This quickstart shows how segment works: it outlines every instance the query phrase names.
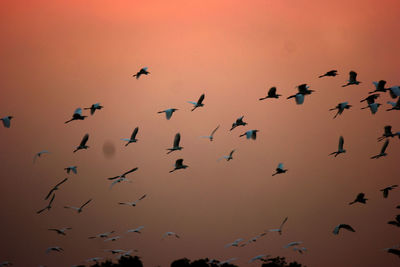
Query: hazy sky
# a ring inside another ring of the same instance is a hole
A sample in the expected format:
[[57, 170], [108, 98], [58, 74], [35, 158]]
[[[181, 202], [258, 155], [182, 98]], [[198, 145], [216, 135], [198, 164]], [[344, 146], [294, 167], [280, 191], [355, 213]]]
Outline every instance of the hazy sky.
[[[205, 1], [22, 1], [1, 1], [0, 8], [0, 117], [14, 115], [11, 129], [0, 127], [0, 178], [1, 238], [0, 261], [9, 260], [16, 266], [67, 266], [80, 263], [91, 257], [112, 257], [105, 249], [138, 249], [145, 266], [168, 266], [173, 260], [184, 257], [195, 259], [206, 257], [224, 260], [235, 256], [237, 265], [246, 266], [249, 259], [260, 254], [283, 256], [310, 266], [398, 266], [400, 260], [382, 249], [399, 244], [399, 229], [386, 223], [399, 213], [400, 189], [392, 191], [387, 199], [383, 199], [380, 189], [399, 182], [400, 139], [390, 140], [387, 157], [375, 161], [369, 158], [379, 152], [382, 145], [375, 140], [389, 123], [395, 131], [400, 131], [400, 111], [387, 112], [389, 95], [382, 95], [378, 102], [383, 104], [376, 115], [360, 109], [365, 104], [358, 102], [374, 89], [372, 81], [386, 80], [388, 86], [399, 85], [400, 1], [321, 1], [317, 0]], [[254, 243], [242, 248], [224, 248], [226, 244], [240, 238], [249, 239], [268, 229], [276, 228], [287, 215], [289, 219], [282, 235], [271, 233]], [[48, 205], [44, 198], [52, 186], [68, 176], [62, 168], [78, 165], [78, 175], [69, 175], [69, 179], [57, 192], [51, 212], [36, 215], [36, 211]], [[86, 107], [99, 101], [105, 108], [83, 120], [65, 124], [77, 107]], [[306, 98], [303, 106], [285, 98], [296, 92], [295, 86], [306, 82], [316, 92]], [[140, 169], [129, 177], [133, 182], [118, 184], [110, 191], [108, 178], [122, 173], [134, 167]], [[111, 243], [87, 237], [113, 230], [123, 237]], [[353, 107], [334, 120], [331, 108], [347, 100]], [[291, 241], [302, 241], [308, 252], [303, 255], [282, 247]], [[177, 132], [181, 133], [183, 150], [165, 155]], [[342, 88], [351, 69], [357, 71], [361, 85]], [[337, 237], [331, 232], [338, 223], [346, 223], [355, 227], [356, 233], [343, 232]], [[138, 143], [125, 147], [120, 138], [128, 138], [135, 126], [139, 126]], [[344, 136], [346, 153], [334, 158], [327, 155], [336, 150], [340, 134]], [[81, 214], [62, 208], [66, 205], [78, 206], [90, 198], [94, 198]], [[283, 98], [258, 101], [274, 85]], [[85, 133], [89, 133], [88, 150], [72, 153]], [[169, 174], [177, 158], [183, 158], [189, 168]], [[189, 101], [195, 101], [205, 92], [204, 106], [191, 113]], [[256, 141], [238, 137], [250, 128], [260, 130]], [[229, 132], [232, 123], [243, 114], [248, 125]], [[108, 141], [116, 148], [114, 157], [104, 157], [103, 146]], [[144, 194], [148, 196], [135, 207], [119, 206], [118, 202], [133, 201]], [[369, 200], [367, 204], [348, 205], [362, 191]], [[179, 108], [170, 121], [157, 112], [168, 108]], [[67, 236], [59, 236], [47, 228], [73, 227]], [[131, 76], [146, 65], [152, 73], [137, 80]], [[271, 176], [280, 161], [290, 170], [286, 174]], [[198, 137], [210, 133], [217, 125], [221, 125], [213, 142]], [[177, 232], [182, 238], [161, 240], [162, 234], [168, 231]], [[337, 68], [339, 76], [318, 79], [318, 75]], [[218, 158], [228, 153], [235, 148], [234, 160], [217, 162]], [[34, 154], [45, 149], [52, 152], [32, 164]], [[66, 252], [45, 254], [46, 247], [61, 246]], [[141, 235], [124, 232], [145, 225]]]

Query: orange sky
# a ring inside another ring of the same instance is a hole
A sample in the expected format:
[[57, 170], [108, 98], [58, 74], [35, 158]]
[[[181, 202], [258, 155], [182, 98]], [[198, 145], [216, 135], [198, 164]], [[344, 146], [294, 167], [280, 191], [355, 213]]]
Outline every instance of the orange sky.
[[[379, 189], [399, 182], [398, 165], [400, 142], [396, 137], [389, 144], [387, 157], [373, 161], [368, 158], [379, 152], [382, 144], [375, 141], [388, 123], [400, 132], [399, 111], [386, 112], [389, 95], [384, 95], [377, 101], [383, 105], [374, 117], [358, 102], [373, 89], [372, 81], [386, 80], [389, 86], [400, 85], [398, 66], [400, 60], [399, 1], [309, 1], [297, 0], [227, 1], [132, 1], [73, 1], [3, 1], [0, 5], [0, 91], [0, 117], [13, 114], [11, 129], [0, 127], [0, 168], [2, 172], [0, 202], [2, 212], [0, 261], [9, 260], [17, 266], [56, 266], [78, 264], [91, 257], [111, 257], [104, 249], [138, 249], [145, 266], [167, 266], [173, 260], [183, 257], [194, 259], [206, 257], [224, 260], [236, 256], [238, 265], [246, 267], [249, 259], [260, 254], [283, 256], [310, 266], [398, 266], [398, 258], [382, 250], [399, 243], [398, 229], [386, 223], [400, 212], [394, 208], [400, 204], [400, 189], [392, 191], [388, 199], [383, 199]], [[35, 214], [48, 203], [43, 200], [50, 188], [68, 175], [62, 169], [70, 165], [78, 165], [78, 175], [72, 175], [57, 193], [53, 208], [49, 213]], [[277, 228], [285, 216], [289, 217], [282, 237], [273, 232], [245, 248], [224, 248], [226, 244], [239, 238], [250, 239], [266, 229]], [[85, 120], [64, 125], [77, 107], [86, 107], [99, 101], [105, 108]], [[285, 98], [296, 91], [295, 86], [307, 82], [315, 92], [300, 106]], [[140, 167], [132, 176], [133, 183], [118, 184], [110, 192], [107, 177], [115, 176], [134, 167]], [[112, 244], [86, 237], [112, 230], [123, 237]], [[334, 120], [328, 109], [347, 100], [353, 107]], [[347, 153], [335, 158], [326, 156], [336, 149], [339, 135], [344, 135]], [[304, 256], [282, 246], [292, 241], [303, 241], [308, 251]], [[183, 150], [166, 155], [176, 132], [181, 132]], [[278, 100], [258, 101], [272, 85], [284, 96]], [[331, 231], [339, 223], [348, 223], [356, 229], [356, 233], [344, 232], [335, 237]], [[342, 88], [351, 69], [357, 71], [361, 85]], [[135, 126], [139, 126], [138, 143], [125, 147], [120, 138], [129, 137]], [[78, 205], [90, 198], [94, 198], [81, 215], [62, 207], [66, 205]], [[370, 199], [367, 205], [346, 205], [361, 191]], [[106, 158], [102, 151], [104, 142], [112, 142], [117, 150], [113, 158]], [[205, 96], [204, 107], [192, 112], [187, 101], [195, 101], [203, 92]], [[184, 158], [189, 169], [168, 173], [177, 158]], [[237, 136], [250, 129], [260, 129], [256, 141], [245, 140]], [[85, 133], [89, 133], [88, 150], [72, 153]], [[248, 125], [229, 132], [231, 124], [243, 114]], [[136, 207], [118, 206], [118, 202], [133, 201], [144, 194], [148, 196]], [[74, 228], [64, 237], [46, 230], [65, 226]], [[144, 66], [148, 66], [151, 74], [136, 80], [131, 75]], [[179, 109], [168, 122], [158, 111], [174, 107]], [[181, 234], [181, 239], [159, 241], [166, 230]], [[286, 174], [270, 177], [280, 161], [290, 170]], [[318, 79], [319, 75], [331, 69], [339, 70], [338, 77]], [[33, 155], [44, 148], [52, 152], [32, 164]], [[61, 246], [65, 253], [45, 255], [48, 246]], [[210, 133], [217, 125], [221, 125], [212, 142], [198, 137]], [[145, 226], [141, 235], [123, 233], [141, 225]], [[216, 162], [235, 148], [234, 160]]]

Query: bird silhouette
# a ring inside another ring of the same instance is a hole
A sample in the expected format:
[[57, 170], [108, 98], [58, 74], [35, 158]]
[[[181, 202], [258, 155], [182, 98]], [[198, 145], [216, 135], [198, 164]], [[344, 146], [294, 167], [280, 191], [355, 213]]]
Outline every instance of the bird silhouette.
[[380, 96], [380, 94], [374, 94], [370, 95], [367, 97], [361, 100], [359, 101], [361, 102], [365, 102], [366, 100], [367, 104], [371, 104], [375, 103], [376, 99], [378, 99]]
[[89, 134], [85, 134], [80, 143], [73, 152], [74, 153], [78, 151], [79, 150], [83, 149], [87, 149], [90, 147], [85, 144], [87, 143], [89, 136]]
[[387, 222], [389, 223], [387, 224], [393, 225], [399, 227], [400, 227], [400, 215], [396, 215], [395, 220]]
[[400, 97], [399, 95], [397, 102], [388, 101], [387, 103], [391, 105], [393, 107], [389, 109], [387, 109], [387, 111], [396, 110], [400, 110]]
[[83, 204], [79, 207], [68, 206], [64, 206], [64, 208], [70, 209], [74, 209], [75, 210], [79, 213], [81, 213], [82, 212], [84, 207], [92, 201], [92, 199], [89, 199], [88, 201]]
[[347, 151], [343, 148], [344, 144], [344, 140], [343, 136], [340, 136], [339, 141], [338, 147], [338, 151], [333, 152], [328, 155], [334, 155], [334, 157], [337, 157], [339, 154], [344, 153]]
[[287, 216], [283, 221], [278, 229], [270, 229], [267, 231], [272, 232], [278, 232], [280, 236], [282, 233], [282, 229], [286, 222], [287, 222], [288, 218]]
[[219, 129], [220, 125], [219, 125], [211, 132], [210, 136], [201, 136], [201, 138], [206, 138], [210, 140], [211, 141], [213, 141], [215, 132]]
[[257, 132], [259, 132], [259, 130], [251, 130], [247, 131], [239, 136], [240, 137], [246, 136], [247, 139], [251, 139], [256, 140], [257, 136]]
[[243, 121], [244, 116], [240, 116], [242, 117], [237, 118], [235, 122], [233, 123], [231, 128], [230, 131], [231, 131], [235, 128], [239, 126], [243, 126], [247, 125], [247, 123]]
[[319, 76], [319, 78], [326, 77], [334, 77], [338, 75], [337, 70], [331, 70], [329, 71], [324, 74]]
[[170, 171], [169, 172], [171, 173], [177, 170], [182, 169], [187, 169], [185, 168], [190, 167], [188, 166], [183, 164], [183, 159], [177, 159], [175, 165], [174, 169]]
[[140, 69], [137, 73], [132, 76], [137, 78], [135, 79], [139, 79], [141, 75], [147, 75], [151, 73], [148, 71], [148, 67], [144, 67]]
[[119, 202], [118, 204], [122, 205], [126, 205], [135, 207], [139, 201], [143, 200], [146, 196], [146, 194], [142, 196], [137, 200], [133, 202]]
[[336, 110], [336, 109], [338, 110], [334, 117], [332, 118], [334, 119], [339, 115], [341, 115], [345, 109], [350, 109], [351, 107], [352, 106], [347, 103], [349, 102], [343, 102], [341, 103], [340, 103], [334, 108], [329, 109], [329, 111]]
[[340, 224], [336, 226], [333, 231], [333, 234], [338, 235], [340, 230], [341, 229], [345, 229], [352, 232], [356, 232], [355, 231], [350, 225], [346, 224]]
[[372, 104], [367, 104], [369, 105], [360, 109], [365, 109], [369, 108], [371, 113], [372, 114], [374, 115], [378, 110], [379, 106], [381, 106], [381, 104], [379, 103], [370, 103]]
[[53, 187], [49, 192], [45, 198], [45, 200], [47, 200], [53, 192], [59, 189], [59, 186], [66, 182], [68, 179], [69, 178], [66, 178], [64, 179]]
[[359, 203], [366, 204], [366, 201], [369, 200], [365, 198], [365, 194], [363, 193], [359, 193], [354, 201], [350, 202], [349, 205], [351, 205], [358, 202]]
[[347, 84], [341, 86], [344, 87], [351, 85], [357, 85], [361, 83], [360, 81], [357, 81], [357, 73], [354, 71], [350, 71], [349, 74], [349, 79]]
[[373, 83], [375, 87], [375, 90], [368, 93], [371, 94], [372, 94], [376, 92], [385, 92], [389, 89], [387, 88], [385, 88], [386, 82], [385, 80], [380, 80], [379, 82], [375, 82], [375, 80]]
[[379, 154], [376, 155], [371, 157], [371, 159], [377, 159], [381, 157], [383, 157], [387, 155], [386, 152], [385, 152], [388, 146], [389, 142], [388, 138], [383, 145]]
[[139, 128], [137, 126], [133, 131], [130, 138], [122, 138], [121, 140], [129, 142], [124, 145], [127, 146], [131, 143], [137, 142], [138, 140], [137, 141], [136, 136], [138, 132]]
[[190, 111], [194, 111], [196, 108], [200, 107], [203, 107], [204, 106], [203, 102], [205, 97], [205, 94], [202, 94], [199, 98], [197, 102], [189, 101], [186, 102], [193, 104], [194, 106], [192, 110]]
[[393, 137], [398, 136], [400, 140], [400, 132], [393, 133], [392, 130], [392, 126], [388, 125], [387, 125], [385, 126], [384, 127], [384, 132], [382, 136], [378, 137], [378, 139], [377, 139], [379, 142], [390, 137], [392, 138]]
[[283, 163], [279, 163], [277, 169], [276, 167], [276, 172], [271, 175], [274, 176], [278, 174], [280, 174], [285, 173], [289, 170], [285, 169], [284, 170]]
[[50, 205], [53, 203], [55, 196], [55, 192], [50, 200], [48, 205], [44, 208], [38, 211], [37, 210], [37, 214], [39, 214], [46, 210], [50, 211], [48, 210], [50, 210], [52, 206]]
[[75, 174], [77, 174], [77, 166], [70, 166], [63, 169], [66, 170], [66, 171], [68, 175], [71, 171]]
[[60, 247], [56, 246], [54, 247], [50, 247], [46, 249], [46, 254], [50, 253], [51, 251], [60, 252], [65, 251]]
[[173, 152], [174, 151], [181, 150], [184, 148], [179, 145], [180, 144], [180, 140], [181, 138], [180, 133], [177, 133], [174, 138], [173, 147], [171, 148], [166, 149], [168, 150], [167, 154], [169, 154]]
[[90, 110], [90, 114], [93, 115], [94, 115], [95, 111], [98, 110], [102, 110], [100, 109], [105, 108], [99, 104], [101, 103], [96, 103], [94, 105], [93, 103], [90, 107], [86, 108], [83, 109], [87, 110]]
[[70, 227], [67, 227], [59, 229], [53, 228], [47, 229], [50, 231], [54, 231], [58, 234], [60, 235], [64, 235], [65, 237], [66, 233], [64, 233], [68, 230], [69, 230], [73, 229]]
[[274, 98], [278, 99], [280, 95], [276, 93], [277, 89], [276, 87], [271, 87], [268, 92], [267, 96], [263, 97], [264, 98], [259, 98], [260, 101], [268, 98]]
[[226, 159], [226, 161], [229, 161], [233, 159], [233, 157], [232, 156], [235, 151], [235, 149], [233, 149], [229, 154], [228, 156], [224, 156], [218, 159], [217, 161], [220, 161], [222, 159]]
[[43, 150], [35, 154], [33, 159], [33, 163], [35, 163], [37, 158], [39, 158], [44, 154], [49, 154], [50, 152], [46, 150]]
[[396, 188], [397, 187], [399, 186], [397, 185], [393, 185], [389, 186], [380, 190], [381, 191], [383, 192], [383, 197], [386, 198], [388, 197], [389, 191], [390, 191]]
[[139, 233], [140, 235], [142, 228], [143, 230], [144, 226], [141, 226], [137, 227], [138, 228], [128, 230], [127, 233]]
[[165, 113], [167, 121], [168, 119], [169, 121], [175, 111], [179, 110], [178, 109], [172, 108], [171, 109], [167, 109], [162, 111], [157, 112], [160, 113]]
[[75, 120], [83, 120], [88, 116], [82, 116], [82, 110], [81, 108], [77, 108], [73, 114], [72, 118], [69, 120], [65, 122], [65, 124]]
[[389, 95], [390, 93], [391, 98], [396, 99], [394, 98], [400, 97], [400, 86], [394, 86], [392, 87], [391, 87], [387, 90], [389, 90]]
[[10, 128], [11, 124], [11, 119], [15, 118], [12, 116], [6, 116], [2, 118], [1, 118], [3, 125], [5, 128]]

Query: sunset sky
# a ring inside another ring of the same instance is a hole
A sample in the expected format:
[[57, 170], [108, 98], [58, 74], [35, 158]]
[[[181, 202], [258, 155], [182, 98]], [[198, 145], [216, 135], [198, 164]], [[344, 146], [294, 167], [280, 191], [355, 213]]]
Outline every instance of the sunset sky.
[[[373, 161], [370, 157], [379, 153], [383, 142], [376, 142], [385, 125], [392, 125], [394, 132], [400, 131], [400, 111], [387, 111], [390, 94], [382, 94], [377, 101], [382, 105], [374, 116], [359, 102], [374, 89], [373, 81], [387, 80], [387, 87], [400, 85], [400, 21], [398, 0], [343, 0], [331, 1], [309, 0], [258, 0], [106, 1], [16, 0], [0, 2], [0, 117], [12, 115], [11, 128], [0, 127], [0, 188], [1, 228], [0, 262], [11, 261], [16, 266], [68, 266], [84, 263], [90, 257], [116, 258], [107, 249], [136, 249], [145, 266], [168, 266], [174, 260], [185, 257], [190, 259], [213, 258], [221, 261], [234, 257], [238, 266], [257, 266], [261, 263], [248, 263], [249, 259], [260, 254], [285, 257], [311, 267], [400, 266], [399, 258], [383, 250], [400, 243], [400, 229], [386, 223], [400, 213], [400, 188], [393, 190], [385, 200], [380, 189], [399, 183], [400, 139], [392, 138], [387, 150], [388, 156]], [[224, 247], [239, 237], [247, 240], [268, 229], [277, 228], [285, 217], [289, 217], [282, 234], [269, 233], [258, 241], [241, 248]], [[105, 108], [83, 120], [64, 124], [78, 107], [88, 107], [99, 101]], [[314, 91], [301, 106], [286, 97], [297, 92], [296, 86], [306, 82]], [[52, 187], [67, 176], [68, 181], [58, 189], [51, 211], [40, 214], [35, 212], [48, 205], [44, 198]], [[110, 182], [106, 178], [115, 176], [138, 166], [138, 171], [127, 176], [133, 182], [117, 184], [110, 190]], [[113, 243], [87, 237], [113, 230], [122, 238]], [[301, 241], [308, 250], [304, 255], [282, 247], [291, 241]], [[328, 110], [347, 100], [352, 107], [333, 120], [334, 112]], [[178, 131], [181, 135], [182, 150], [165, 155]], [[350, 224], [357, 232], [342, 231], [337, 237], [331, 232], [338, 223]], [[344, 87], [350, 70], [356, 71], [361, 84]], [[342, 134], [347, 152], [334, 158], [327, 155], [336, 150]], [[138, 125], [138, 142], [125, 147], [121, 138], [128, 138]], [[203, 92], [205, 106], [192, 112], [188, 101], [196, 101]], [[281, 98], [258, 101], [275, 85]], [[79, 214], [63, 206], [79, 206], [91, 197], [93, 201]], [[177, 158], [182, 158], [189, 168], [170, 173]], [[347, 205], [361, 192], [366, 193], [367, 204]], [[89, 149], [72, 153], [87, 132]], [[144, 194], [148, 195], [136, 207], [120, 206], [118, 202], [134, 201]], [[238, 136], [251, 129], [259, 129], [256, 141]], [[156, 112], [169, 108], [178, 108], [169, 121]], [[137, 80], [131, 76], [146, 65], [151, 73]], [[279, 162], [283, 162], [289, 172], [271, 177]], [[248, 124], [229, 131], [233, 122], [242, 115]], [[46, 229], [73, 227], [64, 237]], [[319, 79], [319, 75], [335, 68], [339, 76]], [[65, 252], [45, 254], [46, 248], [59, 245]], [[78, 165], [78, 174], [66, 175], [64, 167]], [[176, 232], [181, 238], [160, 239], [166, 231]], [[219, 125], [213, 142], [200, 137], [208, 134]], [[236, 148], [232, 161], [216, 161]], [[34, 154], [42, 150], [51, 151], [33, 163]], [[125, 233], [129, 229], [142, 226], [142, 234]], [[106, 144], [116, 149], [114, 154], [104, 154]]]

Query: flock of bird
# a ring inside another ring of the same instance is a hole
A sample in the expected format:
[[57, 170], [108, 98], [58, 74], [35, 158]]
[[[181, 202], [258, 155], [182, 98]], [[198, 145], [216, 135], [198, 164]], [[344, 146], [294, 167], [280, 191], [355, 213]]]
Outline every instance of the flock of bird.
[[[368, 96], [364, 98], [359, 102], [366, 102], [367, 106], [361, 109], [370, 109], [371, 114], [376, 114], [381, 104], [376, 102], [382, 93], [389, 92], [390, 97], [397, 100], [396, 102], [388, 101], [387, 103], [391, 106], [387, 111], [400, 110], [400, 86], [386, 87], [386, 81], [382, 80], [378, 82], [373, 82], [376, 90], [369, 92]], [[224, 247], [243, 247], [255, 242], [269, 233], [276, 232], [282, 235], [283, 226], [287, 223], [289, 217], [285, 217], [279, 228], [267, 230], [248, 240], [238, 238]], [[392, 126], [386, 125], [382, 136], [378, 137], [378, 142], [385, 140], [379, 154], [373, 155], [370, 159], [378, 159], [387, 155], [386, 151], [389, 144], [389, 139], [397, 136], [400, 140], [400, 132], [392, 132]], [[299, 84], [296, 93], [287, 97], [287, 99], [294, 99], [297, 105], [302, 105], [306, 98], [314, 92], [307, 84]], [[85, 120], [88, 116], [82, 114], [83, 110], [90, 110], [90, 115], [94, 115], [96, 111], [104, 109], [99, 102], [86, 108], [77, 108], [70, 119], [64, 122], [66, 124], [78, 120]], [[69, 178], [65, 178], [50, 189], [44, 199], [49, 203], [43, 208], [37, 211], [38, 214], [51, 210], [56, 194], [63, 184], [67, 182]], [[138, 166], [118, 175], [107, 178], [111, 182], [110, 187], [122, 182], [131, 182], [126, 176], [131, 174], [138, 170]], [[112, 242], [118, 240], [122, 236], [112, 236], [115, 232], [111, 231], [88, 237], [91, 239], [100, 238]], [[333, 118], [343, 115], [344, 111], [354, 107], [347, 102], [342, 102], [329, 110], [338, 110]], [[172, 147], [166, 149], [168, 154], [184, 149], [180, 146], [181, 134], [176, 132]], [[271, 87], [265, 97], [258, 98], [260, 101], [279, 98], [283, 95], [277, 94], [277, 87]], [[300, 253], [307, 251], [306, 247], [299, 246], [304, 242], [294, 241], [284, 246]], [[91, 148], [87, 145], [89, 134], [85, 134], [80, 142], [73, 151], [73, 153]], [[342, 229], [355, 232], [353, 227], [345, 223], [339, 223], [332, 231], [333, 235], [338, 235]], [[339, 136], [338, 150], [329, 154], [335, 157], [347, 152], [344, 148], [344, 136]], [[140, 127], [136, 127], [129, 138], [120, 139], [126, 142], [125, 146], [139, 141], [137, 137]], [[205, 94], [202, 94], [197, 101], [187, 101], [193, 105], [191, 111], [204, 107]], [[252, 140], [257, 140], [257, 129], [250, 129], [238, 136]], [[357, 79], [357, 73], [350, 70], [348, 82], [343, 87], [361, 84]], [[91, 198], [77, 207], [73, 206], [65, 206], [65, 208], [74, 210], [79, 214], [92, 202]], [[179, 158], [175, 162], [175, 166], [169, 173], [188, 168], [183, 159]], [[234, 121], [229, 131], [233, 131], [236, 127], [247, 126], [243, 115]], [[359, 193], [349, 205], [357, 203], [366, 204], [365, 193]], [[166, 119], [170, 120], [178, 109], [172, 108], [157, 112], [160, 114], [165, 113]], [[53, 227], [47, 230], [53, 231], [59, 235], [66, 236], [68, 231], [73, 229], [68, 227], [58, 229]], [[135, 207], [139, 202], [146, 198], [146, 193], [138, 199], [132, 202], [120, 202], [117, 204]], [[11, 128], [11, 121], [14, 117], [10, 115], [0, 118], [5, 128]], [[279, 163], [272, 176], [286, 173], [289, 169], [285, 169], [283, 163]], [[381, 189], [384, 198], [388, 198], [389, 192], [395, 189], [399, 185], [392, 185]], [[138, 79], [143, 75], [151, 74], [145, 66], [132, 76]], [[109, 251], [120, 256], [130, 255], [134, 250], [129, 251], [114, 249]], [[220, 124], [207, 136], [200, 136], [213, 142], [215, 133], [219, 130]], [[57, 252], [63, 252], [62, 247], [54, 246], [46, 249], [44, 253]], [[222, 160], [231, 161], [236, 150], [232, 149], [229, 154], [221, 157], [218, 161]], [[398, 246], [384, 249], [388, 252], [400, 256], [400, 250]], [[331, 70], [318, 77], [334, 77], [338, 75], [337, 70]], [[70, 166], [63, 169], [69, 174], [78, 172], [77, 166]], [[393, 221], [387, 223], [400, 228], [400, 215], [397, 215]], [[251, 258], [249, 262], [266, 259], [269, 255], [262, 254]], [[34, 154], [34, 162], [44, 154], [50, 154], [46, 149]], [[162, 239], [169, 237], [181, 238], [174, 232], [167, 232], [162, 235]], [[125, 232], [140, 234], [144, 226], [140, 226], [134, 229], [130, 229]], [[101, 256], [85, 260], [89, 262], [100, 262]], [[219, 263], [220, 265], [236, 260], [235, 257]], [[9, 266], [12, 262], [3, 261], [0, 266]]]

